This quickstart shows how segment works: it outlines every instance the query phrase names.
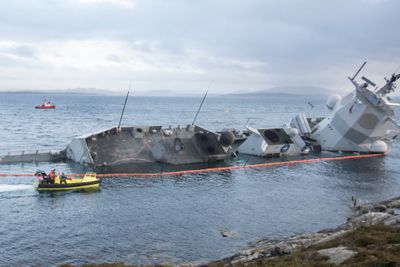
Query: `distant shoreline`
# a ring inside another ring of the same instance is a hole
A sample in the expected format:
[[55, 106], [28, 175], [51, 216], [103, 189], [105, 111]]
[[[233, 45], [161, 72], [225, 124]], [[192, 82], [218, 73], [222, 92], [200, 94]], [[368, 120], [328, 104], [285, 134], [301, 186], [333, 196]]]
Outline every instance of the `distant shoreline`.
[[[228, 94], [209, 94], [208, 97], [217, 97], [240, 98], [253, 98], [278, 97], [304, 97], [321, 98], [325, 98], [329, 95], [319, 94], [301, 94], [287, 93], [265, 92], [251, 92], [244, 94], [238, 94], [234, 93]], [[70, 95], [93, 96], [125, 96], [125, 94], [108, 92], [88, 92], [66, 91], [0, 91], [0, 95], [3, 94], [9, 94], [22, 95], [26, 94], [43, 95]], [[202, 97], [202, 95], [189, 95], [185, 94], [181, 95], [167, 95], [159, 94], [161, 95], [153, 94], [136, 94], [131, 97], [191, 97], [195, 98]]]
[[[226, 93], [222, 92], [218, 92], [217, 88], [209, 92], [208, 96], [211, 97], [286, 97], [300, 96], [309, 97], [326, 97], [334, 93], [330, 90], [325, 88], [312, 86], [283, 86], [281, 87], [274, 87], [266, 89], [253, 91], [247, 90], [234, 91]], [[28, 89], [14, 90], [6, 89], [0, 90], [0, 94], [59, 94], [82, 95], [107, 96], [125, 96], [127, 91], [114, 91], [105, 89], [89, 88], [77, 88], [63, 89]], [[143, 91], [131, 90], [132, 96], [161, 97], [203, 97], [204, 92], [194, 93], [182, 92], [166, 89], [161, 90], [153, 90]]]
[[73, 95], [101, 95], [118, 96], [123, 94], [102, 93], [100, 92], [92, 92], [94, 93], [87, 92], [67, 91], [37, 91], [23, 90], [21, 91], [0, 91], [0, 94], [44, 94], [53, 94], [60, 95], [64, 94]]

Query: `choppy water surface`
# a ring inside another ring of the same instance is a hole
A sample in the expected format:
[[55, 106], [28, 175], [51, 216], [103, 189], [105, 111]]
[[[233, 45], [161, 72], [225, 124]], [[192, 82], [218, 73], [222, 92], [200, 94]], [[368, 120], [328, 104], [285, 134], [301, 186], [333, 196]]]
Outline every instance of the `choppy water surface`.
[[[370, 202], [400, 195], [399, 164], [400, 146], [395, 142], [391, 154], [385, 157], [246, 170], [239, 170], [214, 173], [152, 178], [108, 178], [103, 180], [101, 190], [96, 192], [80, 192], [38, 193], [33, 189], [33, 178], [21, 178], [6, 177], [0, 178], [0, 265], [55, 265], [65, 263], [110, 262], [119, 261], [148, 264], [161, 263], [205, 262], [227, 256], [259, 238], [274, 238], [332, 227], [342, 223], [351, 212], [349, 207], [352, 195]], [[57, 104], [57, 110], [34, 110], [33, 106], [41, 102], [44, 95], [0, 94], [0, 154], [8, 151], [64, 148], [73, 136], [117, 125], [124, 97], [113, 97], [62, 95], [46, 96]], [[215, 97], [207, 99], [198, 120], [199, 124], [217, 131], [224, 127], [242, 129], [250, 117], [253, 126], [279, 126], [297, 113], [324, 114], [324, 99], [304, 99], [284, 97], [256, 98], [230, 98]], [[129, 99], [124, 124], [147, 124], [168, 126], [185, 125], [191, 122], [200, 100], [193, 98], [158, 98], [134, 97]], [[21, 173], [33, 172], [39, 168], [47, 170], [54, 167], [67, 173], [83, 171], [80, 166], [64, 163], [44, 164], [0, 165], [0, 173]], [[226, 239], [220, 235], [220, 230], [230, 230], [239, 234], [235, 237]], [[316, 107], [312, 110], [306, 102], [311, 100]], [[239, 158], [233, 164], [243, 164], [244, 158]]]

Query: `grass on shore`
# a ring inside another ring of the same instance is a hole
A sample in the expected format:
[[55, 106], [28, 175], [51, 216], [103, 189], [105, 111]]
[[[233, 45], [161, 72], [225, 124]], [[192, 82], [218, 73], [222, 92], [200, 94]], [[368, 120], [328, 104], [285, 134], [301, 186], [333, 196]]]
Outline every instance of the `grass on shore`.
[[[263, 258], [255, 260], [245, 266], [283, 266], [287, 267], [296, 266], [337, 266], [328, 262], [328, 257], [320, 255], [317, 251], [323, 249], [343, 246], [357, 252], [357, 254], [343, 263], [341, 266], [381, 266], [389, 267], [400, 266], [400, 229], [395, 227], [380, 225], [362, 227], [333, 240], [306, 248], [302, 248], [295, 251], [290, 255], [271, 258]], [[221, 261], [211, 266], [222, 266], [228, 263]], [[240, 263], [233, 266], [244, 266]]]

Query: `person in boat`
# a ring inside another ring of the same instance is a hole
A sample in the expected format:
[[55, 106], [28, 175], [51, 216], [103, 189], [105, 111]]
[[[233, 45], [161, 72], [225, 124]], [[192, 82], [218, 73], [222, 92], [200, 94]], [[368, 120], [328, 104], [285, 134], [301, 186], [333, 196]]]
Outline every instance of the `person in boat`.
[[65, 183], [63, 184], [67, 184], [67, 179], [68, 179], [66, 175], [65, 175], [63, 171], [60, 176], [59, 174], [60, 180], [60, 184]]
[[56, 173], [55, 169], [52, 169], [49, 174], [48, 176], [49, 182], [54, 184], [56, 177]]

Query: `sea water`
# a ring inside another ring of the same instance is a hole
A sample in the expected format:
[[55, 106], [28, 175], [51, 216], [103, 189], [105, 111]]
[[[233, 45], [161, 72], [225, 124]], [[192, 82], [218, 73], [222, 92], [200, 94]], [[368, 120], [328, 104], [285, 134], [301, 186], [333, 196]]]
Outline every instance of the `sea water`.
[[[259, 238], [278, 238], [333, 227], [344, 222], [351, 213], [351, 196], [367, 201], [376, 201], [398, 196], [400, 191], [400, 145], [394, 141], [391, 153], [385, 157], [252, 169], [164, 177], [132, 178], [104, 178], [99, 191], [77, 192], [39, 193], [33, 187], [34, 177], [0, 177], [0, 266], [25, 266], [117, 262], [145, 264], [166, 263], [202, 263], [231, 255]], [[76, 136], [116, 126], [121, 113], [124, 97], [78, 95], [0, 94], [0, 155], [12, 151], [26, 151], [62, 149]], [[254, 127], [280, 127], [298, 113], [305, 113], [311, 116], [327, 115], [324, 97], [264, 96], [258, 97], [208, 97], [196, 123], [212, 130], [227, 128], [243, 129], [247, 125]], [[122, 125], [140, 125], [185, 126], [192, 122], [201, 98], [166, 97], [133, 97], [129, 99]], [[75, 163], [53, 163], [0, 165], [0, 173], [32, 173], [39, 168], [47, 171], [53, 168], [66, 173], [78, 173], [86, 170]], [[35, 110], [34, 106], [41, 103], [46, 98], [56, 103], [56, 110]], [[225, 229], [237, 234], [230, 238], [220, 235]], [[232, 159], [231, 164], [243, 164], [243, 159]]]

